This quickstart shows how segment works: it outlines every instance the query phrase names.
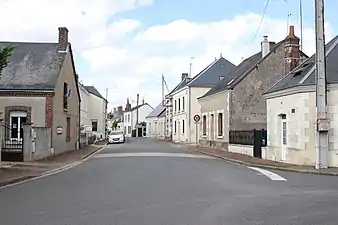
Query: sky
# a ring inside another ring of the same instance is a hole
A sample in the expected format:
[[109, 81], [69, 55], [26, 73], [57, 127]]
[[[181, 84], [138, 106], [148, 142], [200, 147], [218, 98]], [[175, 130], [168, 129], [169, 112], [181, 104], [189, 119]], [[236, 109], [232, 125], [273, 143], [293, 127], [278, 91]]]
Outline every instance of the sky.
[[[286, 37], [288, 25], [294, 25], [296, 34], [300, 38], [299, 0], [270, 0], [262, 21], [262, 16], [267, 0], [183, 0], [44, 0], [0, 0], [0, 41], [20, 41], [57, 42], [58, 27], [65, 26], [69, 31], [69, 37], [74, 53], [76, 70], [83, 85], [94, 85], [104, 97], [108, 88], [109, 111], [120, 105], [125, 106], [127, 97], [135, 106], [137, 93], [140, 95], [140, 101], [144, 100], [154, 107], [160, 103], [162, 96], [161, 75], [163, 75], [168, 85], [169, 89], [173, 89], [180, 81], [182, 73], [189, 72], [189, 67], [191, 61], [193, 76], [221, 55], [228, 60], [237, 65], [244, 59], [259, 51], [263, 35], [267, 35], [269, 40], [278, 42]], [[314, 5], [314, 0], [303, 0], [303, 32], [302, 49], [307, 55], [312, 55], [315, 50], [315, 37], [314, 28], [315, 24]], [[326, 43], [338, 34], [338, 23], [334, 18], [338, 5], [338, 1], [330, 0], [325, 0], [325, 27]]]

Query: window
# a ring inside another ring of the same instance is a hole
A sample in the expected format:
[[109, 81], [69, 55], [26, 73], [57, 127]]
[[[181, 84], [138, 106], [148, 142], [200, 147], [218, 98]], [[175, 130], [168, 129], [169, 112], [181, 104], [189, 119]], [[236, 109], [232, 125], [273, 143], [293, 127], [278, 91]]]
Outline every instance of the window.
[[64, 109], [68, 109], [68, 99], [69, 95], [68, 90], [68, 85], [65, 81], [64, 83], [63, 92], [63, 107]]
[[130, 122], [130, 114], [128, 114], [128, 122]]
[[174, 130], [176, 134], [177, 129], [176, 125], [177, 125], [175, 120], [174, 125]]
[[98, 130], [97, 131], [98, 122], [96, 121], [92, 121], [92, 131], [93, 131], [97, 132]]
[[70, 126], [71, 126], [70, 122], [71, 124], [70, 117], [67, 117], [67, 119], [66, 124], [67, 122], [66, 127], [66, 140], [67, 142], [70, 141], [70, 135], [71, 129]]
[[223, 115], [224, 114], [220, 113], [218, 115], [218, 136], [222, 136], [223, 134]]
[[182, 131], [183, 135], [185, 131], [185, 122], [186, 121], [182, 120]]
[[178, 102], [178, 111], [180, 111], [181, 106], [181, 102], [179, 97]]
[[286, 121], [283, 121], [282, 124], [282, 137], [283, 145], [287, 145], [287, 125]]
[[203, 131], [203, 135], [206, 135], [206, 115], [204, 115], [202, 121]]
[[174, 106], [174, 110], [176, 113], [177, 109], [177, 104], [175, 103], [177, 103], [175, 99]]
[[124, 134], [126, 134], [127, 128], [125, 125], [124, 130]]
[[131, 126], [128, 126], [128, 134], [132, 133], [131, 132]]
[[182, 111], [186, 110], [185, 109], [185, 99], [186, 98], [182, 97]]

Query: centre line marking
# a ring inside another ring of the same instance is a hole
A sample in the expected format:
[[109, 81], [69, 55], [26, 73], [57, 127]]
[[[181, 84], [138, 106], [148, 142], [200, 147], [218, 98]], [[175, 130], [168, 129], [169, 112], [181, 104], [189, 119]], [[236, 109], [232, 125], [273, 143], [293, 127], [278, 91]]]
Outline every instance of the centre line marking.
[[247, 167], [253, 170], [257, 171], [266, 176], [272, 180], [287, 181], [286, 179], [277, 174], [270, 171], [255, 167]]
[[145, 152], [141, 153], [106, 153], [97, 154], [90, 158], [104, 158], [131, 157], [172, 157], [187, 158], [191, 158], [210, 159], [214, 159], [216, 158], [204, 155], [187, 154], [181, 153], [168, 153], [150, 152]]

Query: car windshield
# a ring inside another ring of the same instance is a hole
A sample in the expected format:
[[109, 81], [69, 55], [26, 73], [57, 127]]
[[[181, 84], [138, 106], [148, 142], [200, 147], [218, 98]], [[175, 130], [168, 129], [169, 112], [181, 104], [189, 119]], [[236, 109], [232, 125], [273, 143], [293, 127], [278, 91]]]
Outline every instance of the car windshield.
[[122, 132], [118, 131], [115, 131], [111, 132], [111, 135], [122, 135]]

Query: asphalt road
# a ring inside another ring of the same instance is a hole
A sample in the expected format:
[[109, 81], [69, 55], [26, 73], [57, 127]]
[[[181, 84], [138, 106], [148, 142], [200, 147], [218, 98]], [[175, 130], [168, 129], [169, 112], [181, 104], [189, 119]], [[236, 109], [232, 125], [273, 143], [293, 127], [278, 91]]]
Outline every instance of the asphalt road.
[[[254, 224], [265, 225], [336, 225], [338, 220], [338, 177], [323, 176], [281, 172], [275, 171], [271, 174], [218, 160], [204, 157], [197, 154], [184, 151], [173, 145], [161, 142], [144, 139], [132, 139], [123, 144], [110, 145], [87, 161], [75, 167], [60, 173], [0, 190], [0, 225], [88, 225], [104, 224], [135, 225], [216, 225], [220, 224], [233, 225], [250, 225]], [[286, 180], [273, 180], [278, 175]]]

